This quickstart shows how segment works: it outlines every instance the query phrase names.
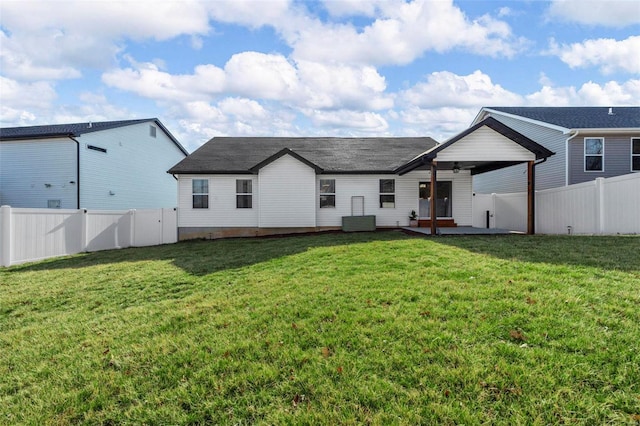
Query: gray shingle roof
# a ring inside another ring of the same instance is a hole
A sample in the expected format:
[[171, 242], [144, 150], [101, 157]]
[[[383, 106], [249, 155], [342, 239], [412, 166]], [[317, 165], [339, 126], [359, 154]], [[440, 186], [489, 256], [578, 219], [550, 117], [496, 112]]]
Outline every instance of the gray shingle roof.
[[551, 124], [569, 129], [589, 129], [640, 128], [640, 107], [612, 107], [613, 114], [609, 114], [610, 107], [485, 107], [488, 109], [499, 111]]
[[283, 150], [288, 149], [319, 168], [325, 173], [358, 173], [369, 172], [390, 173], [426, 150], [436, 145], [436, 141], [428, 137], [416, 138], [317, 138], [310, 137], [296, 138], [262, 137], [215, 137], [172, 168], [168, 172], [173, 174], [188, 173], [202, 174], [207, 173], [251, 173], [253, 168], [271, 157], [276, 158], [281, 155]]
[[65, 137], [69, 136], [76, 137], [88, 133], [106, 130], [147, 122], [155, 122], [172, 140], [185, 155], [189, 155], [186, 150], [164, 126], [157, 118], [148, 118], [146, 119], [94, 122], [31, 126], [0, 128], [0, 140], [8, 140], [57, 137]]

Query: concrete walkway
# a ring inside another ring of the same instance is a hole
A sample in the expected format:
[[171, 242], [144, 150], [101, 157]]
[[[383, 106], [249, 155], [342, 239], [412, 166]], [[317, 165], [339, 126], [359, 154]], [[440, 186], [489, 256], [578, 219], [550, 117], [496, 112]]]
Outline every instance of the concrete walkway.
[[[484, 228], [466, 227], [463, 226], [459, 227], [442, 227], [438, 228], [439, 235], [494, 235], [517, 234], [523, 234], [522, 232], [512, 231], [502, 229], [492, 228], [490, 229]], [[402, 230], [415, 233], [419, 234], [431, 235], [431, 230], [427, 227], [403, 227]]]

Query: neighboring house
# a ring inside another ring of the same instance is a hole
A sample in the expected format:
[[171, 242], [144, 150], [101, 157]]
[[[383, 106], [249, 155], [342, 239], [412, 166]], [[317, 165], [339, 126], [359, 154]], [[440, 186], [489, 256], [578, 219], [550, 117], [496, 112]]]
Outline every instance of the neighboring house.
[[[179, 239], [258, 235], [340, 229], [343, 216], [374, 215], [377, 227], [400, 227], [408, 225], [410, 212], [415, 209], [425, 226], [430, 226], [434, 232], [436, 223], [429, 220], [435, 214], [439, 226], [472, 225], [472, 174], [524, 161], [532, 164], [537, 159], [548, 157], [553, 153], [492, 119], [488, 119], [439, 146], [432, 138], [214, 138], [169, 170], [178, 180], [178, 229]], [[434, 198], [438, 201], [433, 205], [428, 201]]]
[[6, 128], [0, 129], [0, 205], [9, 205], [13, 207], [74, 209], [83, 208], [112, 210], [172, 207], [176, 206], [176, 180], [166, 174], [166, 170], [178, 161], [186, 157], [188, 153], [157, 118], [148, 119]]
[[[488, 117], [492, 117], [556, 153], [544, 163], [536, 166], [536, 190], [540, 190], [564, 186], [593, 180], [599, 177], [611, 177], [640, 171], [640, 107], [485, 107], [478, 114], [472, 126]], [[506, 193], [526, 191], [526, 169], [522, 164], [475, 177], [473, 183], [474, 191], [481, 193]]]

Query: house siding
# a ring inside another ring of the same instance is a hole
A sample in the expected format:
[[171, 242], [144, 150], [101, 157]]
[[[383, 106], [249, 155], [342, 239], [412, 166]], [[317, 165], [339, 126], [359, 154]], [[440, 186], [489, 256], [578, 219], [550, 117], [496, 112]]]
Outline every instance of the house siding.
[[[408, 226], [410, 210], [418, 210], [418, 182], [430, 181], [430, 171], [414, 171], [402, 176], [386, 174], [374, 175], [315, 174], [314, 170], [289, 156], [285, 156], [260, 170], [259, 175], [179, 175], [179, 194], [178, 225], [184, 238], [197, 237], [207, 238], [210, 233], [215, 237], [224, 236], [224, 228], [234, 231], [225, 236], [242, 235], [257, 235], [256, 229], [277, 228], [290, 231], [294, 228], [309, 230], [317, 229], [340, 228], [342, 224], [342, 216], [351, 216], [351, 196], [364, 196], [366, 215], [375, 215], [377, 227], [391, 227]], [[452, 181], [452, 211], [455, 222], [461, 226], [470, 226], [472, 221], [471, 174], [464, 170], [457, 174], [449, 170], [438, 172], [438, 181]], [[253, 209], [235, 209], [235, 179], [253, 179]], [[207, 179], [209, 183], [209, 209], [192, 209], [192, 179]], [[336, 179], [336, 208], [319, 208], [319, 183], [320, 179]], [[379, 179], [395, 179], [395, 208], [379, 208]]]
[[[181, 175], [178, 182], [179, 203], [178, 216], [178, 227], [258, 227], [259, 200], [258, 181], [257, 176], [251, 175]], [[192, 208], [192, 179], [207, 179], [209, 183], [209, 207], [205, 209], [199, 208]], [[252, 208], [246, 208], [240, 209], [236, 208], [236, 179], [252, 179]]]
[[8, 205], [21, 208], [47, 208], [47, 200], [60, 200], [60, 208], [67, 209], [77, 209], [77, 168], [76, 143], [67, 137], [58, 139], [6, 141], [0, 141], [0, 205]]
[[317, 191], [315, 170], [289, 155], [285, 155], [260, 169], [258, 175], [258, 181], [260, 205], [259, 214], [259, 228], [306, 227], [316, 227], [315, 204]]
[[[589, 181], [599, 177], [607, 178], [621, 175], [631, 173], [631, 152], [630, 143], [632, 137], [639, 137], [629, 134], [625, 135], [605, 136], [594, 133], [592, 134], [581, 134], [573, 139], [569, 143], [569, 184], [575, 184]], [[584, 170], [584, 137], [604, 137], [604, 170], [601, 172]]]
[[[555, 153], [544, 162], [536, 167], [536, 190], [547, 189], [566, 185], [566, 150], [565, 146], [568, 136], [557, 130], [497, 114], [490, 114], [497, 120], [524, 135]], [[473, 190], [478, 193], [500, 193], [523, 192], [527, 190], [527, 168], [525, 163], [495, 171], [476, 175], [473, 179]]]
[[535, 155], [528, 150], [488, 127], [481, 127], [471, 134], [466, 136], [462, 139], [438, 153], [437, 161], [509, 161], [520, 160], [524, 161], [535, 160]]
[[[76, 138], [80, 143], [81, 193], [81, 207], [97, 209], [134, 209], [175, 207], [177, 203], [175, 178], [165, 172], [186, 156], [162, 130], [152, 122], [147, 122], [103, 131], [84, 134]], [[106, 153], [88, 149], [89, 145], [107, 149]], [[153, 124], [157, 129], [155, 138], [150, 136], [149, 128]]]

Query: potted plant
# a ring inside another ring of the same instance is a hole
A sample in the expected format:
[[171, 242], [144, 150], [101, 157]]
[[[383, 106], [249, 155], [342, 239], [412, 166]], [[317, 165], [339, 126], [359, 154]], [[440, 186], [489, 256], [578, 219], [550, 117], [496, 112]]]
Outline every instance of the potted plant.
[[409, 225], [412, 227], [418, 227], [418, 217], [415, 210], [412, 210], [409, 216]]

